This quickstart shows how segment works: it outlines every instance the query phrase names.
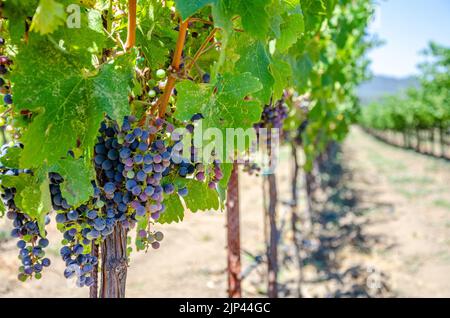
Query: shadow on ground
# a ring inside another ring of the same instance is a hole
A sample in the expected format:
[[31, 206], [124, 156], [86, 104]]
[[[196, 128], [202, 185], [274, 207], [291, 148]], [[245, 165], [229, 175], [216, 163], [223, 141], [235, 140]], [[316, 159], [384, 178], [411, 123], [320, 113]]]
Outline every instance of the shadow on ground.
[[[354, 262], [359, 259], [353, 254], [370, 254], [373, 248], [383, 243], [383, 237], [368, 234], [363, 230], [369, 221], [364, 216], [367, 212], [380, 207], [394, 209], [390, 203], [377, 203], [363, 208], [359, 205], [361, 194], [350, 185], [353, 178], [353, 172], [346, 169], [344, 162], [340, 145], [332, 144], [326, 154], [326, 158], [318, 163], [318, 168], [320, 177], [313, 196], [312, 216], [313, 230], [303, 242], [307, 255], [304, 259], [304, 267], [309, 265], [314, 268], [317, 277], [304, 283], [309, 284], [318, 284], [325, 285], [326, 295], [315, 295], [321, 297], [386, 297], [393, 296], [389, 287], [387, 275], [361, 262]], [[351, 262], [344, 262], [345, 258], [349, 258]]]

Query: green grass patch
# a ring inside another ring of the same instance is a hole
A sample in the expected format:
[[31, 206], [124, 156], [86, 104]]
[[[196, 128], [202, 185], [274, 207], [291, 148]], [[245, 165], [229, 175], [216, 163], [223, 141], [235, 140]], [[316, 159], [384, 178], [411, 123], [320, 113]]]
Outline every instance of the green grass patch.
[[437, 206], [435, 207], [440, 207], [450, 210], [450, 201], [448, 201], [444, 199], [437, 199], [433, 201], [433, 205]]
[[399, 171], [403, 171], [407, 169], [406, 165], [403, 163], [395, 160], [389, 159], [383, 156], [378, 152], [372, 151], [370, 151], [369, 156], [370, 159], [380, 170], [385, 171], [393, 171], [391, 170]]
[[402, 176], [392, 176], [388, 179], [392, 182], [398, 184], [410, 184], [412, 183], [422, 185], [431, 184], [435, 181], [431, 178], [426, 176], [418, 177], [404, 175]]
[[396, 188], [396, 191], [401, 194], [407, 198], [413, 200], [411, 199], [423, 198], [435, 193], [435, 191], [430, 189], [418, 188], [408, 188], [404, 187], [406, 188]]
[[8, 240], [10, 237], [8, 232], [3, 230], [0, 230], [0, 241]]

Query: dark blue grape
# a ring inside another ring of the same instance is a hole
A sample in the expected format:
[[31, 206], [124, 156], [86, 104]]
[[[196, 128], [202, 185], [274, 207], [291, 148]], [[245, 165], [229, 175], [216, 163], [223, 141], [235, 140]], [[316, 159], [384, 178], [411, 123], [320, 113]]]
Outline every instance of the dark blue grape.
[[101, 166], [102, 164], [106, 159], [107, 158], [102, 155], [97, 155], [94, 157], [94, 161], [96, 165]]
[[76, 210], [72, 210], [67, 213], [67, 218], [72, 221], [76, 221], [78, 219], [79, 215], [77, 211]]
[[106, 183], [104, 187], [104, 191], [109, 194], [115, 193], [114, 192], [116, 189], [116, 187], [114, 183], [110, 182]]
[[97, 216], [98, 215], [96, 210], [91, 210], [87, 212], [87, 217], [90, 219], [95, 219]]
[[183, 188], [178, 189], [178, 194], [183, 197], [187, 195], [188, 193], [188, 189], [185, 187]]
[[143, 152], [147, 151], [148, 147], [148, 145], [146, 143], [142, 142], [140, 142], [138, 146], [138, 149]]
[[95, 152], [98, 154], [106, 154], [107, 152], [106, 148], [104, 144], [103, 144], [100, 143], [95, 146]]
[[169, 183], [169, 184], [164, 185], [163, 188], [164, 192], [167, 194], [171, 194], [173, 193], [175, 189], [174, 185]]
[[43, 248], [47, 247], [49, 244], [49, 240], [44, 238], [40, 239], [38, 243], [40, 247], [41, 246]]
[[122, 148], [120, 151], [119, 156], [120, 154], [120, 158], [125, 159], [130, 157], [131, 153], [130, 149], [128, 148]]
[[42, 265], [45, 267], [49, 267], [51, 263], [50, 259], [46, 258], [45, 257], [42, 261]]
[[113, 149], [109, 150], [107, 155], [110, 160], [114, 161], [118, 159], [119, 158], [119, 154], [117, 150], [116, 149]]
[[141, 164], [143, 161], [143, 156], [139, 154], [135, 155], [133, 159], [136, 164]]
[[103, 170], [111, 170], [113, 167], [113, 165], [111, 161], [109, 160], [105, 160], [102, 164], [101, 166]]
[[20, 249], [24, 249], [26, 246], [26, 242], [22, 240], [19, 240], [16, 245], [18, 245], [16, 246]]
[[202, 77], [202, 79], [203, 83], [210, 83], [210, 74], [208, 73], [204, 73]]
[[9, 94], [5, 94], [4, 97], [4, 103], [8, 105], [12, 104], [13, 103], [12, 96]]

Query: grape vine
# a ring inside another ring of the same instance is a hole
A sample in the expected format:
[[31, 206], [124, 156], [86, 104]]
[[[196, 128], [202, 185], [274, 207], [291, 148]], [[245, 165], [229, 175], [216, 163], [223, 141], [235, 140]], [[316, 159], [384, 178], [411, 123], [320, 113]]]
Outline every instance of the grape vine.
[[[0, 157], [0, 184], [4, 206], [0, 210], [12, 221], [22, 263], [19, 280], [40, 278], [43, 268], [51, 265], [43, 249], [49, 245], [46, 228], [51, 218], [62, 235], [60, 254], [66, 266], [64, 276], [68, 278], [76, 277], [77, 286], [96, 287], [98, 267], [103, 272], [102, 279], [106, 280], [111, 251], [107, 240], [120, 240], [127, 245], [119, 259], [127, 264], [133, 245], [130, 236], [135, 233], [134, 245], [137, 250], [158, 249], [164, 236], [159, 229], [163, 224], [182, 221], [186, 212], [217, 210], [225, 207], [227, 189], [235, 158], [249, 150], [250, 143], [235, 143], [227, 134], [228, 130], [275, 128], [282, 130], [287, 139], [295, 133], [301, 140], [307, 157], [306, 168], [329, 140], [338, 140], [344, 137], [357, 111], [353, 90], [357, 82], [364, 77], [365, 65], [362, 58], [369, 45], [364, 31], [373, 8], [364, 0], [327, 1], [323, 0], [250, 0], [244, 1], [210, 0], [205, 1], [123, 0], [74, 1], [68, 0], [4, 0], [0, 8], [0, 92], [4, 103], [0, 110], [0, 126], [5, 128], [5, 144]], [[300, 112], [293, 97], [309, 95], [308, 112]], [[124, 290], [116, 291], [107, 280], [102, 286], [111, 287], [111, 295], [124, 295]], [[211, 131], [224, 138], [209, 138]], [[257, 169], [254, 163], [248, 162], [248, 170]]]

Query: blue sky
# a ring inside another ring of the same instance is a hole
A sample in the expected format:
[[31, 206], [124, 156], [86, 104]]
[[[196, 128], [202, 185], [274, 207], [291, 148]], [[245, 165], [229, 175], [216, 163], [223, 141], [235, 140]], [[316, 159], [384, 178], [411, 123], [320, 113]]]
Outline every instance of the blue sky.
[[416, 64], [422, 60], [419, 51], [426, 47], [427, 43], [432, 40], [450, 47], [450, 0], [375, 0], [378, 4], [377, 14], [370, 28], [371, 33], [377, 34], [379, 38], [385, 41], [384, 45], [373, 50], [368, 55], [372, 61], [371, 70], [378, 75], [388, 75], [398, 77], [409, 76], [407, 75], [417, 74]]

